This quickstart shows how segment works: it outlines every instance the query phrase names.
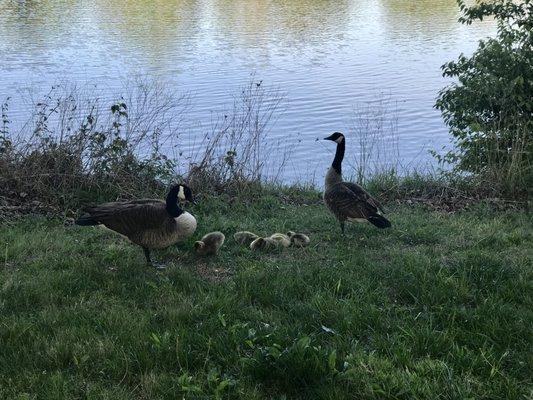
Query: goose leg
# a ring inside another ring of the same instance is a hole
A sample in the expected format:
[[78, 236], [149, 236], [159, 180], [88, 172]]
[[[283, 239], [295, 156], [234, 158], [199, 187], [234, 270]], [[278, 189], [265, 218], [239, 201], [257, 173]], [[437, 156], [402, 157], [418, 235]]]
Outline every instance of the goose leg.
[[156, 263], [152, 262], [150, 255], [150, 251], [148, 248], [144, 247], [143, 248], [144, 254], [148, 265], [151, 266], [155, 267], [157, 269], [166, 269], [166, 267], [165, 265], [160, 263]]
[[145, 257], [147, 262], [147, 264], [151, 265], [152, 263], [150, 255], [150, 252], [148, 248], [144, 247], [142, 247], [144, 252]]
[[340, 222], [340, 226], [342, 234], [343, 236], [345, 232], [345, 222], [343, 221]]

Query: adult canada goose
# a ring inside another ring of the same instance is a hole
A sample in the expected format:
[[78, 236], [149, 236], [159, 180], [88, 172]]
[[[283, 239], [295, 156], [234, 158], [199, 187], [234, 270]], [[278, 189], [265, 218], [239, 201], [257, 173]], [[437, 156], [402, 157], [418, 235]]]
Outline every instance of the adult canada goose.
[[253, 241], [259, 237], [259, 236], [254, 233], [247, 231], [238, 231], [240, 232], [236, 232], [233, 236], [235, 241], [240, 244], [247, 245], [248, 245]]
[[177, 202], [184, 201], [194, 202], [191, 189], [183, 184], [172, 186], [165, 201], [154, 199], [143, 199], [127, 201], [121, 201], [105, 203], [94, 207], [89, 207], [84, 210], [85, 214], [74, 222], [80, 226], [102, 225], [126, 237], [134, 243], [142, 247], [148, 264], [152, 264], [150, 256], [150, 250], [164, 248], [183, 240], [195, 232], [197, 224], [195, 217], [189, 213], [182, 210]]
[[201, 255], [216, 254], [221, 246], [222, 246], [225, 240], [225, 235], [222, 233], [217, 231], [213, 232], [207, 234], [203, 236], [201, 240], [194, 243], [195, 248], [197, 253]]
[[306, 235], [302, 233], [296, 233], [292, 231], [287, 231], [287, 235], [289, 238], [292, 245], [296, 246], [303, 247], [307, 246], [310, 242], [310, 238]]
[[391, 222], [379, 213], [383, 212], [381, 204], [360, 186], [354, 183], [348, 182], [343, 182], [342, 177], [341, 165], [344, 157], [345, 149], [345, 138], [343, 134], [336, 132], [323, 139], [333, 141], [337, 143], [336, 153], [333, 162], [326, 175], [325, 182], [324, 200], [329, 210], [333, 213], [340, 223], [341, 230], [344, 235], [345, 221], [369, 222], [379, 228], [386, 228], [391, 226]]

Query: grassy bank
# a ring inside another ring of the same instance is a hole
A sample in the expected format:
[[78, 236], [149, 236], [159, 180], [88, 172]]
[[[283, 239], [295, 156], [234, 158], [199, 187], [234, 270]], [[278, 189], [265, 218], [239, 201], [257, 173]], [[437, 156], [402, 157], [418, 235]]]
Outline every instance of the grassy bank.
[[[452, 214], [425, 210], [416, 206], [388, 206], [393, 229], [378, 230], [370, 226], [351, 226], [346, 237], [340, 237], [338, 226], [319, 202], [317, 193], [305, 192], [293, 202], [282, 202], [278, 193], [267, 194], [252, 204], [240, 199], [208, 198], [191, 210], [199, 218], [199, 234], [218, 229], [228, 234], [227, 242], [218, 258], [198, 259], [191, 251], [192, 241], [153, 255], [170, 266], [163, 272], [145, 267], [141, 250], [104, 229], [63, 226], [63, 221], [24, 217], [1, 227], [2, 256], [0, 272], [0, 399], [57, 399], [61, 398], [116, 399], [239, 398], [413, 399], [466, 398], [519, 399], [532, 395], [531, 327], [533, 322], [531, 260], [533, 244], [531, 217], [522, 211], [496, 211], [480, 206]], [[235, 244], [230, 235], [241, 228], [266, 233], [291, 229], [308, 233], [313, 241], [309, 248], [257, 254]]]

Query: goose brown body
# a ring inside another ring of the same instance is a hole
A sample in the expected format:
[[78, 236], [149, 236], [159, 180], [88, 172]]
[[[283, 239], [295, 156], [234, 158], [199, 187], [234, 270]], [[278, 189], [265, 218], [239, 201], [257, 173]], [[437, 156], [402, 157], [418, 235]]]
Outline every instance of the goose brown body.
[[324, 199], [325, 203], [329, 209], [336, 217], [340, 221], [350, 221], [367, 220], [374, 215], [381, 211], [381, 206], [378, 201], [369, 194], [361, 187], [354, 183], [340, 182], [326, 189], [324, 193]]
[[381, 229], [392, 226], [387, 219], [381, 215], [383, 211], [380, 203], [358, 184], [343, 181], [341, 167], [344, 156], [345, 148], [345, 138], [341, 133], [337, 132], [325, 139], [337, 142], [337, 147], [334, 160], [326, 175], [324, 195], [324, 202], [328, 208], [340, 223], [343, 233], [345, 221], [369, 222]]
[[167, 247], [185, 239], [195, 232], [197, 224], [196, 219], [189, 213], [182, 210], [178, 205], [178, 199], [192, 201], [192, 195], [189, 188], [184, 185], [177, 185], [171, 189], [165, 201], [154, 199], [144, 199], [104, 203], [97, 206], [85, 208], [85, 214], [75, 221], [79, 225], [102, 225], [126, 237], [135, 244], [143, 247], [147, 261], [150, 262], [149, 249], [159, 249]]
[[122, 202], [105, 203], [95, 207], [88, 208], [84, 210], [96, 221], [110, 229], [126, 237], [139, 246], [155, 249], [164, 248], [183, 240], [193, 234], [196, 228], [196, 222], [193, 216], [185, 212], [176, 217], [171, 216], [166, 210], [166, 203], [160, 200], [145, 199]]

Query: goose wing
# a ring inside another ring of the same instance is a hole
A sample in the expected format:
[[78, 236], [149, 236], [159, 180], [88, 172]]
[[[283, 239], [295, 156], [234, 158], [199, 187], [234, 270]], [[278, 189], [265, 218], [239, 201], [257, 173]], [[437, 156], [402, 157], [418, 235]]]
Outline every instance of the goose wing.
[[360, 198], [367, 203], [378, 210], [384, 213], [381, 203], [367, 192], [366, 190], [359, 185], [355, 183], [349, 182], [343, 182], [343, 186], [344, 185], [353, 192]]
[[144, 199], [122, 202], [117, 202], [105, 203], [85, 210], [93, 219], [113, 230], [126, 236], [129, 236], [137, 232], [162, 227], [171, 218], [166, 210], [164, 201]]
[[342, 182], [335, 185], [329, 190], [326, 192], [325, 197], [326, 202], [332, 211], [339, 216], [350, 218], [363, 218], [367, 219], [376, 213], [380, 204], [362, 188], [358, 185], [351, 183], [347, 183]]

